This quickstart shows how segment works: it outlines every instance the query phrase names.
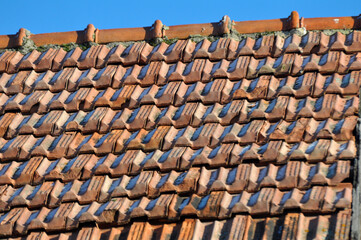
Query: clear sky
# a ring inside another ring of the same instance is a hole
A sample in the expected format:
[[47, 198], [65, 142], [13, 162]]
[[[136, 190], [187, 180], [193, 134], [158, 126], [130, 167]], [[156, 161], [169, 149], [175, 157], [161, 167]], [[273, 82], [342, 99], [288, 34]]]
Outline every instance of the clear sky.
[[156, 19], [160, 19], [167, 26], [173, 25], [197, 23], [217, 22], [226, 14], [234, 21], [258, 20], [288, 17], [293, 9], [298, 11], [301, 17], [325, 17], [358, 16], [361, 12], [361, 0], [304, 0], [300, 1], [288, 0], [243, 0], [233, 1], [219, 0], [215, 1], [191, 0], [173, 0], [163, 1], [151, 0], [145, 1], [129, 0], [125, 1], [105, 0], [48, 0], [44, 1], [34, 0], [1, 0], [0, 29], [0, 35], [7, 34], [15, 34], [22, 26], [34, 33], [54, 32], [82, 30], [91, 22], [97, 28], [101, 29], [118, 28], [151, 26]]

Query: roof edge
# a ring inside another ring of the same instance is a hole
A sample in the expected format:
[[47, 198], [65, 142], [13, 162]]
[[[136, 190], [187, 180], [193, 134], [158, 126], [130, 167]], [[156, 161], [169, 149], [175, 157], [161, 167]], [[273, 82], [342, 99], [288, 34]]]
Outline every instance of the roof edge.
[[26, 31], [23, 27], [15, 35], [0, 35], [0, 49], [21, 47], [23, 44], [24, 36], [33, 41], [36, 46], [55, 44], [59, 45], [71, 43], [84, 44], [82, 43], [92, 42], [100, 44], [115, 42], [140, 41], [158, 38], [179, 39], [187, 39], [190, 35], [213, 36], [221, 36], [233, 32], [245, 34], [265, 32], [288, 31], [299, 28], [304, 28], [308, 30], [350, 29], [361, 29], [361, 16], [341, 17], [307, 18], [300, 18], [299, 13], [293, 10], [288, 18], [284, 18], [268, 20], [242, 21], [233, 21], [226, 15], [218, 22], [198, 24], [193, 24], [169, 26], [164, 25], [160, 20], [156, 20], [153, 25], [149, 27], [129, 28], [107, 29], [96, 29], [93, 24], [89, 24], [85, 29], [80, 31], [58, 32], [26, 35]]

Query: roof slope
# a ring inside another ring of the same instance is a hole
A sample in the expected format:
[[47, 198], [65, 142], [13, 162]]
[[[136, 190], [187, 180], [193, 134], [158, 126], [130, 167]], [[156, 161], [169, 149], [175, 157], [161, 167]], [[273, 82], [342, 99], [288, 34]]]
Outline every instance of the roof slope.
[[188, 39], [152, 46], [146, 42], [136, 42], [125, 48], [122, 44], [110, 48], [105, 45], [94, 45], [84, 51], [77, 47], [68, 52], [60, 48], [51, 48], [43, 52], [35, 50], [23, 55], [18, 51], [5, 51], [0, 56], [0, 160], [0, 236], [48, 239], [97, 239], [101, 238], [168, 239], [216, 238], [229, 239], [348, 239], [350, 235], [352, 192], [351, 172], [356, 154], [355, 128], [357, 124], [361, 78], [361, 32], [354, 31], [346, 35], [339, 32], [329, 36], [322, 32], [309, 32], [302, 36], [293, 33], [286, 38], [270, 34], [254, 39], [249, 37], [238, 40], [222, 37], [212, 42], [205, 38], [198, 43]]

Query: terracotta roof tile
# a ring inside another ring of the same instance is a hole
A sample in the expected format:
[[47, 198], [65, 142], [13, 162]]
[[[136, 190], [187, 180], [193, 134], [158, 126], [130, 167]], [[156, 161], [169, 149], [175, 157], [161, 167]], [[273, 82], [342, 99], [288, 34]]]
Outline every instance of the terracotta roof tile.
[[[302, 36], [293, 33], [286, 36], [272, 35], [235, 39], [224, 36], [211, 41], [208, 37], [196, 43], [190, 38], [162, 42], [154, 46], [145, 41], [111, 47], [93, 44], [87, 49], [75, 48], [68, 52], [62, 49], [51, 48], [43, 52], [34, 50], [24, 55], [17, 51], [5, 51], [0, 56], [0, 235], [5, 238], [54, 239], [153, 238], [190, 239], [194, 238], [255, 239], [317, 238], [346, 239], [350, 237], [352, 193], [354, 188], [351, 183], [357, 150], [358, 140], [355, 134], [359, 106], [360, 69], [360, 33], [356, 30], [348, 34], [337, 32], [330, 36], [321, 31], [309, 31]], [[157, 20], [152, 28], [130, 29], [131, 34], [141, 39], [177, 35], [185, 26], [173, 26], [167, 29]], [[196, 25], [209, 34], [229, 33], [234, 30], [245, 32], [246, 23], [232, 22], [227, 16], [220, 23]], [[289, 19], [271, 20], [265, 25], [286, 30], [304, 26], [312, 28], [318, 19], [304, 19], [300, 21], [297, 13], [292, 13]], [[96, 30], [91, 24], [85, 31], [63, 33], [71, 40], [74, 33], [94, 42], [104, 42], [106, 30]], [[256, 29], [268, 30], [258, 22], [247, 22]], [[346, 17], [338, 20], [347, 25], [358, 21]], [[38, 43], [46, 34], [27, 37]], [[111, 39], [121, 36], [122, 29], [114, 30]]]

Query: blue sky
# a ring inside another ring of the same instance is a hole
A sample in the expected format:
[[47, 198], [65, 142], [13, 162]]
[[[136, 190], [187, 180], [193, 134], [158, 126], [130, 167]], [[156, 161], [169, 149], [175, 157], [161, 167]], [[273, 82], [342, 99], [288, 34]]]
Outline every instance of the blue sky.
[[[33, 33], [56, 32], [79, 30], [86, 28], [87, 24], [92, 23], [97, 28], [102, 29], [149, 26], [158, 18], [167, 26], [173, 25], [197, 23], [217, 22], [225, 15], [230, 16], [232, 20], [238, 21], [283, 18], [289, 16], [292, 10], [298, 11], [301, 17], [317, 17], [358, 16], [361, 12], [361, 5], [359, 0], [338, 1], [334, 0], [325, 1], [311, 0], [296, 1], [292, 0], [285, 1], [275, 0], [249, 0], [227, 1], [223, 0], [211, 1], [194, 0], [190, 1], [185, 0], [149, 1], [93, 0], [49, 0], [45, 1], [31, 0], [20, 0], [16, 1], [2, 0], [2, 12], [0, 16], [0, 35], [7, 34], [15, 34], [19, 28], [24, 27]], [[340, 2], [347, 2], [347, 6], [341, 6]]]

